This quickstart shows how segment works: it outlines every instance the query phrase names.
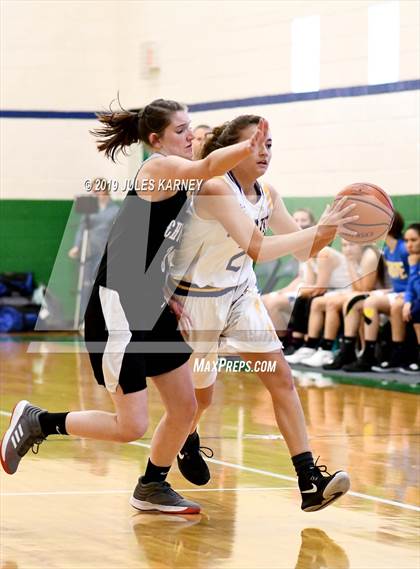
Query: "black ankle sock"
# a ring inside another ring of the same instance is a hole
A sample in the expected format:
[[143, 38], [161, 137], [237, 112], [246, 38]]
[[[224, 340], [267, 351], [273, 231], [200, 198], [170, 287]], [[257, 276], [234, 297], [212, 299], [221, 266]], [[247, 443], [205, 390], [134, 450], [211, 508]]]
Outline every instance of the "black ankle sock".
[[300, 348], [304, 344], [304, 340], [302, 337], [296, 338], [297, 337], [292, 337], [291, 344], [296, 350]]
[[397, 342], [393, 341], [392, 343], [392, 347], [393, 351], [398, 353], [404, 350], [405, 345], [403, 341]]
[[406, 365], [408, 358], [406, 347], [404, 342], [396, 342], [392, 342], [391, 356], [391, 360], [393, 365]]
[[187, 452], [190, 450], [192, 450], [197, 447], [198, 439], [199, 441], [199, 436], [196, 430], [188, 436], [181, 450], [181, 452]]
[[376, 341], [370, 341], [366, 340], [365, 343], [365, 348], [363, 354], [365, 356], [373, 357], [374, 355], [375, 348], [376, 344]]
[[356, 360], [356, 345], [357, 339], [356, 337], [348, 336], [344, 336], [340, 347], [340, 353], [345, 355], [348, 358], [352, 357], [351, 358], [351, 359]]
[[157, 466], [152, 463], [149, 458], [147, 465], [145, 473], [142, 478], [142, 483], [159, 482], [164, 482], [171, 467], [172, 466]]
[[316, 350], [319, 344], [319, 338], [308, 337], [308, 338], [305, 343], [305, 347], [311, 348]]
[[334, 340], [330, 340], [323, 338], [320, 343], [320, 348], [323, 348], [321, 349], [331, 351], [333, 346]]
[[349, 347], [350, 348], [355, 349], [356, 343], [356, 337], [354, 336], [344, 336], [343, 342], [343, 346]]
[[39, 419], [42, 431], [45, 436], [52, 435], [68, 435], [65, 425], [65, 421], [68, 414], [68, 412], [60, 413], [55, 413], [45, 412], [40, 415]]
[[292, 457], [292, 461], [298, 478], [306, 473], [314, 467], [314, 462], [312, 453], [308, 451], [308, 452], [301, 453]]

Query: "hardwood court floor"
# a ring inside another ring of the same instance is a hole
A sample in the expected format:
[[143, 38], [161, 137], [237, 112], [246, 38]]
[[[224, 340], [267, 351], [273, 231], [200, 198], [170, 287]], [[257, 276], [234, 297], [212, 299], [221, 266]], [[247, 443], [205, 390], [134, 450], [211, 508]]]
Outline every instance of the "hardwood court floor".
[[[53, 437], [42, 444], [38, 455], [27, 454], [15, 476], [1, 475], [1, 569], [130, 569], [134, 568], [335, 569], [407, 569], [419, 567], [418, 526], [419, 515], [418, 464], [420, 414], [416, 395], [318, 382], [321, 386], [299, 387], [315, 455], [332, 469], [346, 468], [352, 478], [352, 493], [319, 513], [302, 513], [293, 472], [284, 443], [279, 437], [268, 396], [257, 378], [249, 374], [229, 373], [219, 378], [216, 401], [201, 426], [202, 443], [213, 448], [215, 456], [210, 462], [212, 481], [201, 489], [186, 482], [174, 466], [169, 478], [174, 487], [204, 506], [201, 516], [172, 516], [136, 513], [127, 503], [131, 492], [146, 463], [152, 430], [162, 412], [155, 388], [150, 387], [151, 428], [144, 440], [131, 444], [117, 444]], [[1, 432], [7, 427], [10, 411], [17, 400], [24, 398], [53, 411], [96, 408], [111, 410], [106, 393], [93, 382], [86, 355], [71, 349], [66, 353], [49, 341], [38, 345], [37, 353], [27, 353], [28, 341], [16, 337], [12, 340], [0, 342], [1, 370]]]

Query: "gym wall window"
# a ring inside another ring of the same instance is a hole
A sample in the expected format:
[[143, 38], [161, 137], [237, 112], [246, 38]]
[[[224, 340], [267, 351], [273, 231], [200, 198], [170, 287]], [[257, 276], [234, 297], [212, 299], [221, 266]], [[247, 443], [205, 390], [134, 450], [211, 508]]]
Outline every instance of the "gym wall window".
[[292, 19], [291, 32], [292, 43], [291, 54], [291, 88], [292, 92], [306, 92], [319, 90], [320, 84], [320, 18], [317, 14], [313, 16], [299, 17]]
[[368, 7], [368, 84], [375, 84], [388, 83], [398, 81], [399, 77], [400, 25], [399, 1], [389, 0], [388, 1], [372, 5]]

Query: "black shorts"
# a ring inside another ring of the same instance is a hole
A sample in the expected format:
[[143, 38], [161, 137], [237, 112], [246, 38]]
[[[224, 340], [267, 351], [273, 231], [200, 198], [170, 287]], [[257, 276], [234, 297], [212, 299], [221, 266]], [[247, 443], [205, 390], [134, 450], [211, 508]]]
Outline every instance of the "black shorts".
[[420, 299], [417, 299], [412, 302], [411, 307], [411, 320], [413, 324], [419, 324], [420, 322]]
[[171, 371], [179, 367], [189, 360], [192, 350], [184, 340], [177, 327], [177, 319], [166, 304], [152, 330], [143, 331], [131, 330], [118, 294], [119, 293], [106, 287], [94, 286], [85, 314], [85, 342], [94, 374], [98, 384], [105, 386], [111, 392], [115, 392], [119, 384], [124, 394], [140, 391], [147, 387], [146, 378], [160, 375]]

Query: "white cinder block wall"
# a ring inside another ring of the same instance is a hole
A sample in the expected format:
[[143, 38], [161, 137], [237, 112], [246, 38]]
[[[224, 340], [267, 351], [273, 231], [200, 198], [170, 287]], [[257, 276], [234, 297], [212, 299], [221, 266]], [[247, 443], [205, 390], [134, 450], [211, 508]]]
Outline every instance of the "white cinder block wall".
[[[291, 91], [291, 22], [294, 17], [319, 14], [321, 24], [320, 89], [368, 84], [368, 7], [379, 2], [350, 0], [304, 1], [139, 1], [27, 1], [1, 2], [1, 109], [6, 110], [95, 111], [106, 107], [118, 92], [125, 107], [140, 106], [157, 97], [173, 98], [192, 103], [286, 93]], [[418, 191], [418, 163], [419, 105], [418, 90], [397, 93], [192, 113], [193, 124], [207, 122], [212, 125], [246, 112], [262, 114], [270, 120], [274, 139], [274, 156], [269, 177], [287, 196], [332, 195], [346, 183], [357, 180], [374, 181], [393, 194], [412, 194]], [[136, 170], [138, 153], [116, 166], [98, 154], [88, 130], [95, 127], [95, 120], [1, 118], [1, 197], [9, 199], [68, 199], [83, 191], [83, 180], [98, 175], [118, 179], [121, 185]], [[419, 4], [411, 0], [399, 1], [400, 26], [400, 65], [398, 81], [417, 79], [419, 75]], [[156, 43], [160, 71], [145, 76], [142, 66], [142, 45], [149, 40]]]

